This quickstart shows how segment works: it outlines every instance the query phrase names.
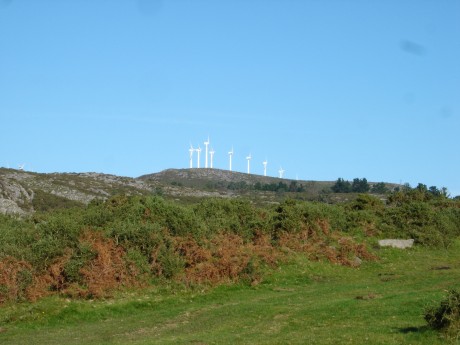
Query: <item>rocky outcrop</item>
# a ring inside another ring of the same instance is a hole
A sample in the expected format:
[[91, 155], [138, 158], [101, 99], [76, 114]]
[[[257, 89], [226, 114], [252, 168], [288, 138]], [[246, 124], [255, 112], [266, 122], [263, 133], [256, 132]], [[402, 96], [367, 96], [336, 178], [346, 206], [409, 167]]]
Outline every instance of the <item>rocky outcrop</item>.
[[33, 190], [24, 187], [22, 182], [23, 180], [21, 174], [16, 174], [9, 174], [0, 178], [0, 212], [7, 214], [24, 214], [33, 211], [32, 204], [32, 200], [34, 196]]
[[96, 198], [105, 199], [112, 195], [121, 193], [129, 195], [136, 194], [145, 194], [152, 193], [153, 184], [131, 178], [95, 173], [63, 173], [41, 174], [10, 169], [0, 169], [0, 213], [9, 214], [18, 214], [22, 215], [34, 212], [34, 203], [35, 191], [41, 195], [52, 195], [85, 204]]
[[0, 213], [7, 214], [13, 214], [22, 215], [26, 214], [26, 212], [18, 206], [18, 204], [12, 200], [1, 198], [0, 199]]

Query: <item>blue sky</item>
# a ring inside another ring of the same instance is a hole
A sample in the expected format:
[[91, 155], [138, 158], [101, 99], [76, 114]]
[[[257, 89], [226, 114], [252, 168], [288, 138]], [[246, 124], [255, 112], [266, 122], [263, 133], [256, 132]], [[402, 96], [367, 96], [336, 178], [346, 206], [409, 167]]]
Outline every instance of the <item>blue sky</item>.
[[24, 162], [26, 170], [41, 172], [79, 172], [94, 171], [134, 177], [167, 169], [189, 167], [189, 144], [203, 148], [208, 135], [215, 152], [214, 167], [228, 169], [228, 151], [234, 146], [233, 169], [246, 172], [246, 155], [252, 154], [251, 173], [263, 174], [263, 160], [268, 159], [268, 175], [277, 176], [281, 165], [285, 170], [285, 177], [312, 180], [328, 180], [361, 178], [376, 181], [444, 186], [454, 195], [460, 195], [460, 142], [460, 0], [408, 0], [260, 0], [151, 0], [0, 0], [0, 166], [16, 167]]

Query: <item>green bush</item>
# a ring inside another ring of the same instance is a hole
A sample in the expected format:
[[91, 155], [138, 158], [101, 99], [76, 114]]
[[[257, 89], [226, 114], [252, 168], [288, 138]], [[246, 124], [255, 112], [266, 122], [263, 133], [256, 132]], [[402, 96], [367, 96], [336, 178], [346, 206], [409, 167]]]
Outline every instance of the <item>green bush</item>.
[[83, 278], [80, 271], [88, 262], [96, 257], [96, 253], [94, 251], [88, 243], [79, 243], [78, 247], [72, 254], [69, 260], [64, 267], [64, 273], [67, 283], [83, 283]]
[[354, 200], [348, 205], [349, 209], [356, 210], [367, 210], [377, 212], [381, 212], [384, 210], [385, 206], [383, 202], [378, 198], [374, 196], [367, 194], [359, 194], [355, 200]]
[[148, 258], [154, 249], [162, 242], [162, 238], [164, 235], [164, 230], [159, 224], [151, 223], [127, 223], [117, 220], [117, 221], [107, 226], [106, 233], [108, 237], [113, 238], [116, 244], [121, 246], [126, 250], [135, 249]]
[[185, 265], [183, 258], [175, 251], [172, 243], [168, 238], [165, 242], [160, 245], [157, 251], [156, 261], [152, 265], [153, 270], [156, 275], [164, 278], [171, 279], [183, 272]]
[[416, 243], [429, 246], [447, 247], [452, 244], [454, 239], [460, 235], [460, 209], [453, 207], [438, 207], [436, 203], [416, 201], [412, 201], [404, 203], [399, 206], [392, 206], [386, 209], [381, 218], [379, 226], [385, 236], [395, 236], [409, 238], [414, 238]]
[[460, 336], [460, 292], [454, 289], [449, 291], [442, 301], [441, 299], [440, 305], [428, 308], [425, 312], [425, 319], [431, 328], [442, 331], [450, 338], [458, 339]]
[[28, 260], [31, 255], [31, 250], [30, 246], [36, 241], [34, 225], [32, 222], [11, 216], [0, 214], [0, 260], [9, 256], [14, 257], [20, 260]]
[[129, 248], [126, 254], [126, 259], [130, 262], [134, 264], [137, 269], [139, 274], [143, 275], [145, 274], [149, 274], [151, 271], [150, 266], [149, 259], [148, 255], [147, 258], [142, 252], [137, 249], [133, 248]]
[[209, 198], [202, 201], [194, 207], [194, 213], [197, 217], [197, 220], [206, 227], [205, 230], [208, 237], [224, 232], [230, 232], [241, 236], [247, 240], [252, 239], [256, 231], [262, 231], [267, 229], [267, 225], [265, 219], [267, 218], [265, 213], [258, 211], [248, 200], [240, 199], [234, 199], [230, 200], [226, 199]]
[[343, 208], [339, 206], [329, 205], [321, 203], [307, 202], [302, 202], [291, 199], [290, 198], [276, 207], [274, 215], [272, 219], [273, 239], [277, 239], [279, 236], [279, 231], [294, 232], [298, 232], [308, 228], [321, 231], [319, 222], [327, 221], [331, 230], [345, 230], [347, 226], [346, 215]]

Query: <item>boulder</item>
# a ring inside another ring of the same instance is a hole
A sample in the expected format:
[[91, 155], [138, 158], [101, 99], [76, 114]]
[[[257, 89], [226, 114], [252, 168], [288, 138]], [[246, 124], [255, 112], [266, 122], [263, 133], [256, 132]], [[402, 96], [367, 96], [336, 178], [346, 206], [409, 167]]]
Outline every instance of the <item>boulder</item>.
[[403, 249], [409, 248], [413, 247], [414, 239], [406, 239], [408, 240], [400, 239], [382, 239], [384, 240], [379, 240], [378, 243], [380, 247], [391, 247]]

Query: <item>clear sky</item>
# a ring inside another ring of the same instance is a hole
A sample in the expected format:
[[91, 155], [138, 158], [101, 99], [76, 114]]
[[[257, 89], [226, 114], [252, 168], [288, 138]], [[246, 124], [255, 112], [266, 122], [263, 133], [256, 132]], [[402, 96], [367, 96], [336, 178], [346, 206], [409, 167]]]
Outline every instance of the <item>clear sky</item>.
[[0, 0], [0, 166], [16, 168], [25, 162], [25, 170], [41, 172], [101, 172], [134, 177], [167, 169], [189, 167], [189, 143], [202, 148], [201, 163], [204, 167], [204, 142], [208, 136], [215, 151], [214, 167], [228, 169], [228, 151], [234, 147], [233, 169], [246, 172], [248, 154], [252, 154], [251, 173], [263, 174], [263, 160], [268, 159], [268, 175], [277, 176], [282, 165], [287, 179], [326, 180], [366, 178], [370, 181], [434, 185], [447, 188], [452, 195], [460, 195], [460, 0], [452, 0], [64, 0]]

